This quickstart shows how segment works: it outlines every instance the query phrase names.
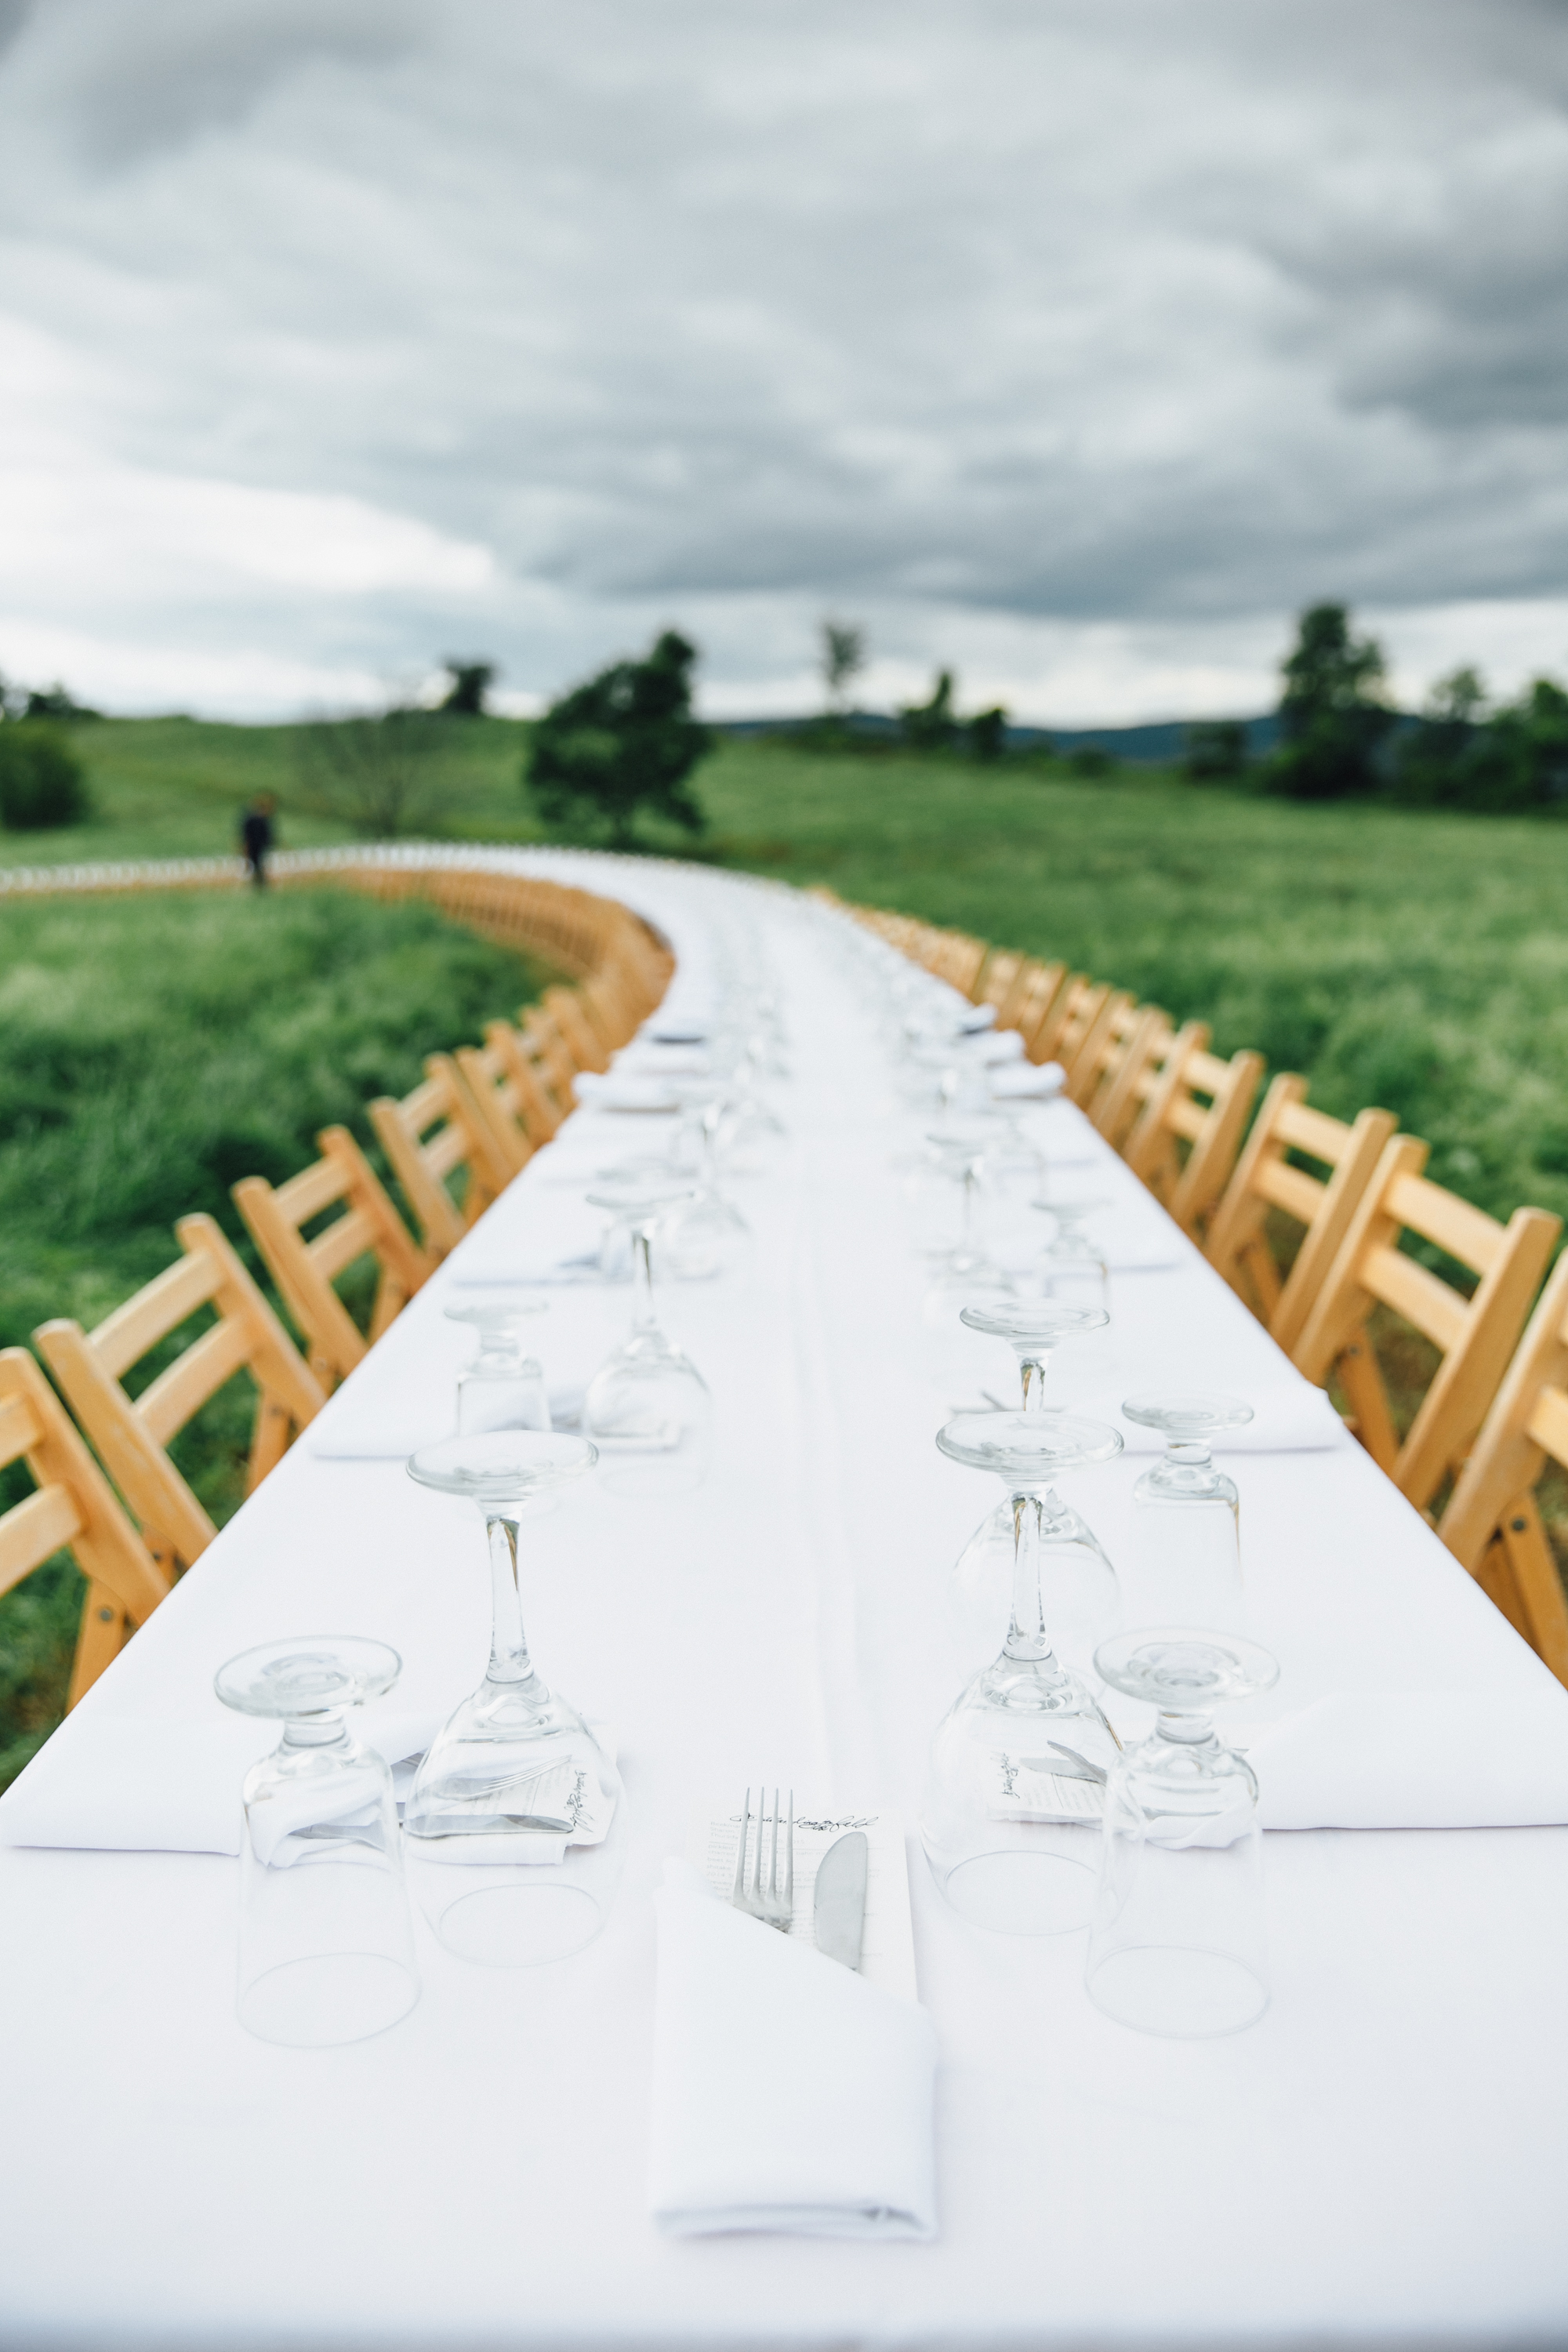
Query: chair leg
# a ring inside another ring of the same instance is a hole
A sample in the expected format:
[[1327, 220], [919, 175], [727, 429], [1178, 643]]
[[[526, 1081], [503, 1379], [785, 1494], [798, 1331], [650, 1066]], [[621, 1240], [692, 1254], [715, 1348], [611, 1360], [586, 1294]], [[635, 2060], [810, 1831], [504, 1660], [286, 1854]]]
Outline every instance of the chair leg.
[[1528, 1490], [1511, 1501], [1476, 1574], [1479, 1584], [1561, 1682], [1568, 1685], [1568, 1601], [1533, 1492]]
[[107, 1585], [89, 1580], [87, 1588], [67, 1699], [68, 1713], [99, 1677], [135, 1630], [121, 1603]]

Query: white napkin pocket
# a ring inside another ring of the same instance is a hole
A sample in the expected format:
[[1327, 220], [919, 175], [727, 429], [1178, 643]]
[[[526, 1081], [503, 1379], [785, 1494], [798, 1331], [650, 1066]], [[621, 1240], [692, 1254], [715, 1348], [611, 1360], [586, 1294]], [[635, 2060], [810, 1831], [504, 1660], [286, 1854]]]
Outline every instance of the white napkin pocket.
[[936, 2051], [934, 2030], [923, 2008], [871, 1986], [846, 1967], [736, 1911], [715, 1895], [688, 1862], [670, 1859], [658, 1896], [658, 1951], [649, 2175], [651, 2218], [664, 2234], [679, 2237], [742, 2231], [873, 2239], [928, 2239], [935, 2235], [932, 2108]]

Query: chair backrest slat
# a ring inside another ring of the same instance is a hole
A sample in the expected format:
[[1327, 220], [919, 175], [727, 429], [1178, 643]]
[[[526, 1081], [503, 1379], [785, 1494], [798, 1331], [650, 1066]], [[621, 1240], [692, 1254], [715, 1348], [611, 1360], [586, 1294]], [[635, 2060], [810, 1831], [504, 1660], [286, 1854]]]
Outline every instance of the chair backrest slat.
[[[1506, 1228], [1421, 1178], [1428, 1148], [1417, 1139], [1395, 1136], [1388, 1144], [1291, 1354], [1300, 1370], [1320, 1382], [1336, 1370], [1364, 1444], [1417, 1508], [1428, 1506], [1469, 1447], [1494, 1401], [1559, 1231], [1561, 1220], [1539, 1209], [1519, 1208]], [[1401, 1444], [1366, 1318], [1378, 1303], [1400, 1315], [1442, 1350], [1442, 1361]], [[1470, 1298], [1397, 1248], [1403, 1233], [1439, 1248], [1480, 1279]]]
[[[510, 1174], [479, 1118], [452, 1057], [434, 1055], [426, 1060], [426, 1079], [401, 1101], [384, 1097], [370, 1104], [369, 1116], [418, 1228], [423, 1248], [433, 1263], [446, 1256], [501, 1190]], [[460, 1209], [443, 1181], [461, 1168], [467, 1172]]]
[[[235, 1371], [246, 1369], [260, 1392], [247, 1471], [249, 1492], [282, 1455], [293, 1431], [307, 1424], [324, 1401], [324, 1392], [214, 1219], [199, 1213], [181, 1220], [175, 1231], [186, 1258], [200, 1270], [195, 1302], [212, 1306], [219, 1318], [132, 1401], [119, 1375], [131, 1368], [123, 1349], [127, 1331], [151, 1331], [148, 1348], [185, 1318], [168, 1318], [169, 1300], [179, 1296], [190, 1312], [189, 1296], [160, 1276], [147, 1288], [159, 1294], [158, 1317], [138, 1318], [141, 1293], [90, 1335], [63, 1318], [40, 1327], [34, 1336], [79, 1422], [128, 1505], [156, 1565], [168, 1574], [197, 1559], [216, 1532], [212, 1520], [168, 1457], [165, 1444]], [[117, 1344], [106, 1352], [100, 1345], [105, 1330], [114, 1335]]]
[[[1350, 1125], [1310, 1108], [1306, 1102], [1307, 1080], [1293, 1073], [1280, 1073], [1273, 1079], [1209, 1227], [1205, 1247], [1211, 1262], [1288, 1351], [1299, 1337], [1396, 1125], [1392, 1113], [1367, 1108]], [[1281, 1211], [1303, 1228], [1289, 1273], [1280, 1275], [1266, 1222], [1269, 1209]], [[1298, 1152], [1329, 1170], [1326, 1179], [1286, 1160], [1287, 1151]]]
[[[329, 1391], [349, 1374], [426, 1279], [435, 1261], [413, 1240], [371, 1165], [347, 1129], [333, 1126], [318, 1135], [322, 1158], [275, 1190], [261, 1178], [242, 1179], [232, 1193], [305, 1344], [311, 1370]], [[367, 1256], [374, 1262], [377, 1281], [366, 1336], [331, 1286], [348, 1268]], [[334, 1206], [344, 1213], [307, 1241], [301, 1229]]]
[[176, 1262], [104, 1320], [94, 1334], [96, 1351], [106, 1370], [116, 1379], [212, 1299], [218, 1277], [216, 1265], [205, 1254], [200, 1254]]
[[[1123, 1157], [1191, 1238], [1201, 1239], [1231, 1176], [1263, 1066], [1261, 1055], [1244, 1049], [1225, 1062], [1209, 1052], [1207, 1025], [1189, 1023], [1174, 1039], [1128, 1139]], [[1184, 1160], [1176, 1147], [1180, 1140], [1189, 1145]]]
[[1568, 1685], [1568, 1601], [1534, 1490], [1549, 1459], [1568, 1470], [1568, 1256], [1565, 1251], [1552, 1271], [1438, 1525], [1443, 1539], [1562, 1682]]
[[169, 1591], [173, 1579], [150, 1556], [70, 1419], [26, 1349], [0, 1350], [0, 1466], [24, 1459], [37, 1490], [0, 1517], [0, 1591], [6, 1590], [64, 1547], [71, 1549], [87, 1582], [67, 1703], [72, 1706]]

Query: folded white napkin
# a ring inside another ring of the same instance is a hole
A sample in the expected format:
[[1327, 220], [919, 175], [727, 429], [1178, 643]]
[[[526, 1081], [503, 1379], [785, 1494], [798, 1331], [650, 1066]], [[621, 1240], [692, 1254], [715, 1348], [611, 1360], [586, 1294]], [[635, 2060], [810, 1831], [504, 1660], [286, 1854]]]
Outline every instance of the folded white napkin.
[[680, 1109], [679, 1098], [670, 1078], [616, 1071], [603, 1075], [581, 1071], [573, 1081], [580, 1101], [592, 1108], [617, 1112], [670, 1114]]
[[[237, 1716], [194, 1721], [120, 1717], [95, 1711], [72, 1717], [44, 1746], [0, 1801], [0, 1845], [238, 1854], [242, 1824], [240, 1788], [249, 1765], [279, 1745], [279, 1725]], [[394, 1766], [424, 1751], [446, 1716], [379, 1706], [350, 1718], [355, 1737]]]
[[1259, 1780], [1259, 1816], [1266, 1829], [1362, 1828], [1421, 1829], [1568, 1824], [1568, 1693], [1542, 1675], [1541, 1682], [1520, 1694], [1335, 1693], [1251, 1732], [1216, 1727], [1247, 1753]]
[[669, 1859], [658, 1897], [658, 1950], [649, 2175], [651, 2217], [664, 2234], [680, 2237], [743, 2231], [841, 2237], [927, 2239], [935, 2235], [932, 2116], [936, 2036], [924, 2009], [867, 1984], [856, 1972], [728, 1906], [686, 1862]]
[[974, 1047], [975, 1057], [984, 1066], [994, 1070], [1022, 1059], [1025, 1051], [1022, 1034], [1014, 1029], [984, 1033]]
[[565, 1287], [604, 1281], [599, 1246], [557, 1255], [508, 1242], [502, 1234], [479, 1235], [469, 1249], [456, 1255], [446, 1269], [452, 1283], [466, 1287], [491, 1288], [522, 1285]]
[[[1066, 1074], [1062, 1065], [1053, 1062], [1038, 1066], [1015, 1059], [988, 1071], [991, 1095], [996, 1099], [1031, 1099], [1048, 1100], [1058, 1095], [1065, 1083]], [[1020, 1053], [1023, 1042], [1018, 1040]], [[1016, 1036], [1017, 1033], [1003, 1033]]]

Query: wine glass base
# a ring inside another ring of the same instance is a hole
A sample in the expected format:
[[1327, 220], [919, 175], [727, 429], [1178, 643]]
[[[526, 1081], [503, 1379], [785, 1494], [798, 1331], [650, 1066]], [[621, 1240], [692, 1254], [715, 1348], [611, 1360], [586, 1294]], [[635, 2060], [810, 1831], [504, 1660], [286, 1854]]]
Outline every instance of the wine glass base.
[[243, 1989], [237, 2007], [240, 2023], [256, 2038], [275, 2044], [303, 2048], [337, 2046], [368, 2039], [391, 2028], [411, 2011], [419, 1998], [418, 1979], [402, 1964], [386, 1954], [348, 1952], [305, 1956], [271, 1968]]
[[1075, 1932], [1089, 1926], [1096, 1891], [1096, 1870], [1089, 1858], [1080, 1863], [1063, 1854], [1005, 1849], [973, 1856], [955, 1865], [940, 1883], [948, 1902], [969, 1923], [994, 1933], [1024, 1937], [1037, 1937]]
[[437, 1938], [449, 1953], [470, 1963], [500, 1969], [517, 1969], [542, 1965], [574, 1955], [594, 1939], [605, 1921], [601, 1904], [587, 1888], [557, 1882], [533, 1883], [509, 1878], [501, 1883], [457, 1889], [445, 1904], [428, 1888], [423, 1892], [424, 1907]]
[[1131, 1947], [1110, 1953], [1090, 1969], [1085, 1983], [1093, 2003], [1111, 2020], [1153, 2037], [1178, 2039], [1218, 2038], [1244, 2031], [1260, 2019], [1269, 2004], [1268, 1988], [1243, 1960], [1222, 1950], [1152, 1945]]

